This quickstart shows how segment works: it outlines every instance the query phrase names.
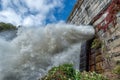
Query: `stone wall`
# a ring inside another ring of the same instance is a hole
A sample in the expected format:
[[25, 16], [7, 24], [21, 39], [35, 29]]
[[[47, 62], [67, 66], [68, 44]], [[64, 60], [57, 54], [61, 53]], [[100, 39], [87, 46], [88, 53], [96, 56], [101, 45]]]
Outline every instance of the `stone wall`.
[[[106, 69], [104, 70], [109, 69], [110, 70], [114, 68], [115, 67], [117, 62], [120, 61], [120, 23], [116, 23], [118, 24], [114, 27], [109, 28], [107, 31], [101, 34], [102, 36], [99, 37], [102, 42], [103, 49], [101, 51], [102, 55], [104, 59], [103, 65], [104, 65], [103, 69]], [[119, 18], [120, 20], [120, 17], [116, 17]]]
[[[83, 71], [85, 70], [94, 71], [101, 73], [105, 72], [106, 70], [110, 70], [114, 68], [118, 60], [119, 62], [120, 60], [120, 11], [120, 4], [119, 6], [120, 0], [78, 0], [78, 1], [75, 6], [72, 12], [68, 18], [67, 23], [79, 25], [82, 24], [88, 25], [89, 24], [93, 25], [96, 30], [96, 34], [94, 39], [86, 42], [82, 45], [87, 47], [85, 47], [86, 51], [83, 49], [81, 50], [80, 61], [80, 70]], [[104, 28], [104, 30], [102, 29], [99, 28]], [[113, 3], [114, 1], [115, 3], [115, 4]], [[110, 10], [114, 9], [113, 10], [113, 11]], [[117, 11], [117, 15], [116, 13]], [[118, 7], [115, 7], [116, 6]]]
[[92, 71], [96, 71], [101, 73], [104, 72], [108, 71], [112, 71], [117, 64], [119, 61], [120, 63], [120, 4], [119, 6], [120, 2], [119, 0], [113, 0], [112, 2], [101, 15], [96, 16], [96, 21], [95, 19], [93, 23], [92, 23], [94, 26], [96, 30], [96, 36], [94, 40], [93, 39], [93, 43], [95, 39], [100, 40], [95, 42], [97, 43], [95, 43], [90, 46], [93, 46], [99, 43], [100, 42], [101, 44], [96, 46], [93, 48], [92, 48], [90, 53], [89, 54], [89, 70]]
[[90, 23], [95, 16], [99, 13], [100, 13], [100, 11], [104, 9], [111, 1], [112, 0], [78, 0], [78, 1], [75, 6], [71, 14], [68, 18], [67, 22], [69, 23], [78, 25], [83, 24], [90, 24]]

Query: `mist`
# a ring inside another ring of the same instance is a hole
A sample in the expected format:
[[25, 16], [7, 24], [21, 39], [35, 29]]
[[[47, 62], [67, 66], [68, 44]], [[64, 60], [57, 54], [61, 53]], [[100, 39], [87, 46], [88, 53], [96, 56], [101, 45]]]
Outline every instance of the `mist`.
[[95, 32], [93, 27], [91, 26], [80, 25], [80, 26], [73, 25], [62, 23], [59, 23], [55, 24], [49, 24], [44, 27], [32, 28], [25, 28], [23, 27], [19, 28], [17, 33], [15, 37], [10, 40], [7, 39], [9, 38], [3, 37], [5, 38], [0, 37], [0, 80], [36, 80], [39, 78], [40, 78], [46, 74], [48, 70], [52, 68], [54, 66], [58, 66], [61, 64], [68, 63], [72, 63], [74, 66], [74, 68], [79, 69], [79, 61], [80, 49], [81, 43], [92, 38], [93, 37]]

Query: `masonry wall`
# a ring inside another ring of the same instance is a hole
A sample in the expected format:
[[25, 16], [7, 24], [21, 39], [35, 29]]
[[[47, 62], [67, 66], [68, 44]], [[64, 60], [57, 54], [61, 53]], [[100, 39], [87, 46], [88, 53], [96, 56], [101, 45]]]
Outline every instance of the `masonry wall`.
[[[90, 53], [91, 57], [89, 58], [91, 65], [93, 61], [93, 63], [95, 63], [93, 66], [89, 65], [90, 67], [89, 69], [92, 71], [96, 70], [97, 71], [103, 72], [111, 70], [115, 69], [114, 68], [120, 60], [120, 20], [119, 22], [120, 17], [118, 15], [117, 18], [117, 23], [114, 27], [111, 23], [108, 27], [109, 27], [105, 32], [102, 30], [98, 30], [100, 31], [95, 34], [97, 35], [96, 39], [100, 40], [96, 42], [96, 44], [100, 42], [100, 45], [95, 47], [91, 49], [91, 55]], [[96, 68], [91, 68], [94, 67]], [[95, 45], [94, 43], [93, 45]], [[119, 12], [118, 13], [119, 15]]]
[[[91, 40], [84, 43], [83, 42], [80, 58], [80, 70], [82, 71], [86, 70], [91, 71], [95, 71], [101, 73], [102, 73], [108, 70], [112, 70], [115, 67], [116, 63], [120, 61], [120, 11], [119, 6], [120, 8], [119, 1], [119, 0], [79, 0], [78, 1], [75, 6], [72, 12], [68, 18], [67, 23], [78, 25], [82, 24], [89, 25], [87, 24], [93, 25], [96, 31], [96, 33], [95, 37]], [[117, 4], [118, 7], [116, 7], [115, 8], [114, 12], [115, 10], [115, 13], [110, 13], [109, 8], [114, 9], [109, 6], [113, 5], [113, 2], [116, 1], [115, 6], [116, 6], [116, 2]], [[106, 14], [107, 9], [108, 10], [110, 14]], [[118, 10], [116, 12], [116, 8], [118, 8]], [[109, 24], [107, 23], [108, 21], [109, 23]], [[111, 23], [110, 21], [111, 19]], [[103, 28], [105, 29], [102, 29]]]
[[95, 16], [99, 13], [100, 13], [100, 11], [104, 9], [111, 1], [112, 0], [78, 0], [78, 1], [75, 6], [73, 10], [68, 18], [67, 22], [69, 23], [78, 25], [83, 24], [90, 24], [90, 23]]

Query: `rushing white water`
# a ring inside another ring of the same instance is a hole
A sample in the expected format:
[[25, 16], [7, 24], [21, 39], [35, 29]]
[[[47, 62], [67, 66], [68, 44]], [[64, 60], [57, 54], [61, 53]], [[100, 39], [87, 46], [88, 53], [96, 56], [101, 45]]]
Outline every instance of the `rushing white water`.
[[0, 38], [4, 39], [8, 41], [11, 40], [15, 37], [16, 37], [16, 30], [6, 30], [8, 31], [4, 31], [0, 32]]
[[21, 28], [18, 30], [17, 37], [11, 41], [7, 41], [3, 39], [0, 39], [0, 80], [36, 80], [46, 73], [51, 67], [61, 65], [59, 64], [68, 63], [73, 63], [75, 68], [79, 68], [79, 62], [80, 48], [80, 44], [81, 42], [89, 39], [92, 38], [95, 32], [92, 26], [79, 26], [71, 25], [63, 23], [60, 23], [56, 24], [50, 24], [45, 27], [35, 28]]

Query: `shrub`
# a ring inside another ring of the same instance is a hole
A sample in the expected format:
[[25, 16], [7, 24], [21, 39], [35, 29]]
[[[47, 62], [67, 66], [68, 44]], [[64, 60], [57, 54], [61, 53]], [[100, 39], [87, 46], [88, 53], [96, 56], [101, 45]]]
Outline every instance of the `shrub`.
[[64, 64], [57, 67], [53, 67], [50, 71], [49, 69], [48, 75], [45, 76], [41, 79], [39, 80], [108, 80], [100, 74], [98, 74], [94, 72], [82, 72], [82, 73], [78, 71], [73, 68], [72, 64]]

